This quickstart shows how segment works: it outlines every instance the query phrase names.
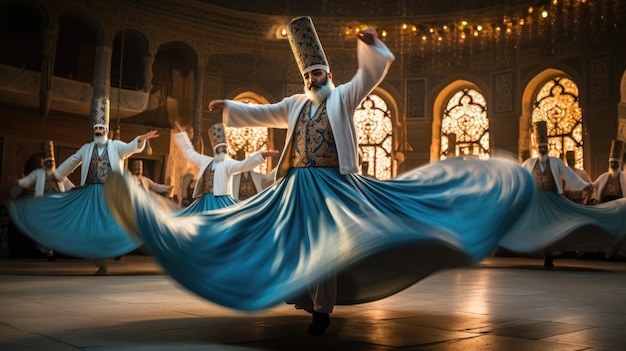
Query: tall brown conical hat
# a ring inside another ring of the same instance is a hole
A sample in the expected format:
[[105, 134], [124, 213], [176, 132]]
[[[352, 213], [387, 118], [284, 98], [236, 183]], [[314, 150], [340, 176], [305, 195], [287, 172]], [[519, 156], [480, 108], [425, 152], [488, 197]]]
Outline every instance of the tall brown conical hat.
[[54, 151], [54, 144], [52, 140], [49, 141], [41, 143], [41, 149], [42, 157], [44, 162], [48, 160], [55, 160]]
[[538, 147], [539, 146], [544, 145], [548, 145], [548, 140], [547, 125], [546, 121], [539, 121], [534, 123], [534, 136]]
[[620, 162], [622, 161], [620, 161], [622, 157], [624, 145], [624, 142], [620, 140], [612, 140], [609, 158], [609, 161], [614, 160]]
[[572, 165], [575, 164], [575, 151], [569, 150], [570, 151], [566, 151], [565, 158], [566, 162], [568, 165]]

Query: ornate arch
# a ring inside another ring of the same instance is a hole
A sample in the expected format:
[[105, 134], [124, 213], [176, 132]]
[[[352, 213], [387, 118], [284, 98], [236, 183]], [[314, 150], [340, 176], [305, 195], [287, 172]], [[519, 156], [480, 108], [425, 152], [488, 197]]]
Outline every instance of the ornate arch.
[[[559, 126], [557, 122], [559, 115], [567, 113], [561, 108], [548, 106], [561, 100], [565, 103], [567, 108], [582, 109], [580, 105], [580, 96], [577, 81], [564, 71], [557, 69], [546, 69], [535, 76], [530, 80], [523, 92], [520, 121], [519, 139], [520, 161], [531, 157], [533, 152], [532, 141], [533, 112], [536, 120], [552, 119], [548, 123], [548, 132], [551, 156], [559, 157], [568, 150], [575, 149], [576, 153], [576, 163], [578, 168], [584, 168], [584, 150], [583, 146], [584, 130], [582, 111], [575, 112], [581, 116], [575, 117], [576, 121], [564, 121], [568, 126]], [[564, 84], [575, 84], [570, 88], [563, 88]], [[565, 96], [569, 102], [559, 98], [559, 96]], [[546, 117], [546, 113], [552, 116]]]
[[[442, 140], [442, 125], [444, 114], [447, 108], [448, 103], [453, 96], [459, 92], [462, 91], [471, 89], [476, 91], [482, 95], [485, 99], [484, 106], [489, 106], [485, 89], [480, 87], [478, 84], [466, 79], [459, 79], [452, 82], [442, 88], [435, 98], [433, 106], [432, 138], [430, 152], [430, 158], [431, 162], [438, 161], [441, 157], [442, 151], [447, 151], [442, 149], [442, 143], [447, 145], [447, 140]], [[485, 110], [485, 118], [489, 121], [489, 115], [488, 110]]]

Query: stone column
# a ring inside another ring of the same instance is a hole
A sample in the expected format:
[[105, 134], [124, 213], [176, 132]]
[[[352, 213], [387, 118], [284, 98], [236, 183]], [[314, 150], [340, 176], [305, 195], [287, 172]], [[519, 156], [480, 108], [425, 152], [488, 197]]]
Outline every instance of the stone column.
[[39, 112], [43, 121], [48, 116], [51, 100], [51, 87], [54, 65], [54, 53], [56, 33], [54, 27], [46, 27], [42, 33], [42, 39], [41, 70], [39, 100]]
[[204, 95], [204, 82], [205, 64], [206, 60], [202, 59], [199, 62], [196, 72], [195, 79], [194, 105], [193, 114], [193, 125], [194, 133], [192, 143], [198, 152], [202, 146], [201, 141], [200, 143], [202, 124], [203, 97]]
[[143, 57], [143, 64], [144, 72], [143, 70], [144, 84], [142, 90], [146, 92], [150, 92], [153, 86], [152, 81], [153, 77], [153, 73], [152, 66], [154, 62], [154, 55], [150, 54], [147, 55]]

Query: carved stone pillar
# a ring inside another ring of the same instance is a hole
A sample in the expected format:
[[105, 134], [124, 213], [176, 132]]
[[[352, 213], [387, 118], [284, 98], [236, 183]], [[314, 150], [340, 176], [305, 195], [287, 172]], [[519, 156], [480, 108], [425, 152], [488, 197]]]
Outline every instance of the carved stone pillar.
[[205, 64], [203, 64], [207, 60], [199, 60], [199, 64], [196, 71], [195, 82], [194, 102], [193, 117], [193, 125], [194, 133], [192, 142], [197, 151], [201, 149], [202, 143], [200, 142], [202, 125], [203, 95], [204, 85]]
[[154, 62], [154, 55], [149, 54], [143, 58], [143, 64], [144, 72], [143, 70], [144, 84], [142, 90], [146, 92], [150, 92], [153, 86], [152, 81], [153, 77], [153, 73], [152, 66]]
[[55, 47], [55, 39], [56, 33], [54, 27], [46, 27], [42, 33], [41, 72], [39, 98], [39, 112], [43, 121], [48, 116], [51, 100], [51, 86], [54, 55], [53, 51]]

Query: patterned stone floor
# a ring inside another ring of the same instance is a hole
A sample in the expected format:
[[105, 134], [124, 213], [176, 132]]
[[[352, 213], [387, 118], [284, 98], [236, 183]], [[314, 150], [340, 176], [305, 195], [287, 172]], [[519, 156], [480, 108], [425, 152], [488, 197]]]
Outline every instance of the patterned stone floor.
[[0, 350], [6, 350], [289, 350], [445, 350], [449, 351], [462, 350], [551, 350], [624, 350], [626, 343], [626, 263], [556, 259], [554, 270], [543, 270], [542, 259], [491, 257], [474, 267], [439, 272], [395, 296], [377, 302], [353, 306], [338, 306], [332, 316], [332, 323], [324, 336], [313, 337], [304, 333], [311, 317], [286, 305], [256, 313], [244, 313], [223, 308], [200, 298], [187, 291], [162, 272], [148, 255], [128, 255], [117, 261], [110, 261], [108, 276], [94, 276], [96, 269], [92, 261], [80, 259], [59, 259], [54, 262], [38, 259], [0, 259]]

